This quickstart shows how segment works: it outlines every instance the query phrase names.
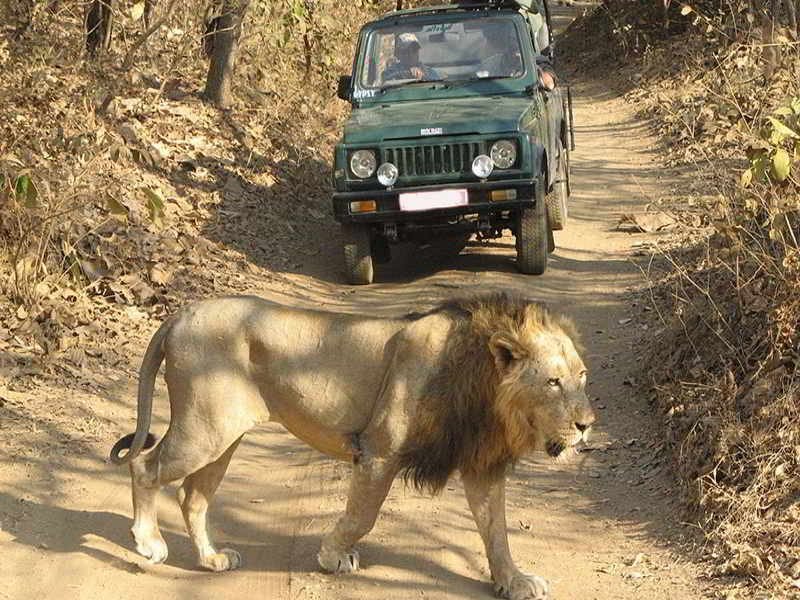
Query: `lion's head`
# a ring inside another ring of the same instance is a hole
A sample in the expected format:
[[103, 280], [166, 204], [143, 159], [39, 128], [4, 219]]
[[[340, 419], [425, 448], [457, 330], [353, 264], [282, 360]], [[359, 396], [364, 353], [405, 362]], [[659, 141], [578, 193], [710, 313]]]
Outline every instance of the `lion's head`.
[[496, 294], [447, 304], [439, 309], [452, 316], [453, 326], [446, 350], [432, 378], [409, 437], [401, 453], [401, 467], [416, 486], [438, 491], [455, 469], [474, 474], [487, 473], [503, 468], [528, 451], [541, 450], [555, 457], [586, 439], [595, 417], [585, 391], [587, 371], [579, 354], [580, 347], [574, 325], [565, 317], [552, 313], [542, 305], [504, 294]]

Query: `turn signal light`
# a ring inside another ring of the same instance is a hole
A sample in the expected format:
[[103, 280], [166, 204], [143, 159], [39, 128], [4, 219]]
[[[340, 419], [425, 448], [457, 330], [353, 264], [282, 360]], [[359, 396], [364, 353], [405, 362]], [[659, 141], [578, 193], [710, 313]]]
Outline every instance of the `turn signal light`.
[[490, 196], [491, 201], [495, 202], [499, 201], [503, 201], [514, 200], [517, 198], [517, 189], [510, 189], [508, 190], [492, 190]]
[[356, 201], [350, 202], [350, 212], [355, 213], [374, 212], [377, 208], [377, 203], [373, 200], [362, 200], [360, 201]]

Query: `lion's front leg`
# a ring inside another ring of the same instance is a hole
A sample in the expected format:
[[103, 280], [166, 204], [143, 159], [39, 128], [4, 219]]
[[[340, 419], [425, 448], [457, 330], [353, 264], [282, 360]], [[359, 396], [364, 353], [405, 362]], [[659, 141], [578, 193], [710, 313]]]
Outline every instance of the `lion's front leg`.
[[359, 554], [352, 546], [371, 530], [396, 474], [396, 469], [389, 466], [386, 461], [372, 458], [362, 458], [353, 468], [348, 499], [345, 512], [339, 520], [331, 533], [324, 537], [317, 557], [320, 565], [324, 570], [335, 573], [340, 573], [356, 571], [359, 566]]
[[549, 591], [548, 584], [543, 578], [521, 572], [514, 563], [509, 549], [505, 511], [505, 472], [496, 475], [483, 477], [479, 476], [462, 474], [466, 496], [485, 547], [489, 564], [497, 595], [510, 600], [547, 600]]

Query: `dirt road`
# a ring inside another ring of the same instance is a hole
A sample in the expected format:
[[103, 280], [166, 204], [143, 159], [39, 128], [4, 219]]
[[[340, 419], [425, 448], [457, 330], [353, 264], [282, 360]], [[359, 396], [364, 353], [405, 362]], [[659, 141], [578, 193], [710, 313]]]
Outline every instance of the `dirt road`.
[[[628, 290], [641, 283], [637, 270], [629, 261], [631, 245], [643, 238], [613, 231], [618, 213], [638, 208], [665, 189], [647, 132], [625, 103], [597, 85], [579, 81], [575, 90], [579, 148], [573, 155], [573, 192], [569, 230], [555, 234], [558, 247], [545, 277], [519, 276], [513, 268], [513, 241], [470, 246], [464, 255], [426, 270], [405, 264], [383, 271], [376, 286], [353, 289], [340, 284], [337, 246], [333, 226], [328, 248], [296, 273], [286, 274], [259, 285], [254, 277], [251, 292], [287, 303], [377, 314], [397, 314], [426, 307], [455, 294], [498, 289], [515, 290], [556, 305], [575, 318], [586, 340], [591, 391], [600, 418], [591, 451], [564, 465], [537, 458], [521, 463], [509, 479], [508, 514], [512, 550], [521, 568], [548, 578], [558, 599], [694, 599], [707, 593], [688, 559], [673, 542], [687, 532], [679, 526], [675, 492], [646, 403], [626, 381], [641, 355], [632, 344], [642, 306], [633, 306]], [[118, 433], [133, 430], [135, 393], [130, 366], [86, 392], [98, 419], [119, 425], [99, 438], [74, 431], [52, 462], [23, 459], [0, 468], [0, 599], [132, 599], [157, 597], [210, 599], [415, 598], [490, 598], [486, 560], [457, 480], [432, 501], [395, 484], [374, 531], [360, 544], [363, 570], [354, 576], [332, 577], [318, 573], [315, 556], [321, 534], [332, 525], [344, 502], [349, 467], [312, 451], [275, 426], [267, 425], [248, 435], [236, 455], [211, 513], [217, 541], [241, 550], [245, 563], [240, 571], [220, 575], [194, 571], [192, 551], [176, 504], [166, 492], [161, 503], [162, 530], [171, 552], [167, 564], [154, 566], [131, 551], [129, 477], [105, 463], [106, 452]], [[53, 411], [64, 403], [90, 404], [79, 392], [67, 397], [54, 392]], [[161, 431], [168, 411], [161, 383], [155, 409]], [[7, 392], [6, 400], [27, 401], [22, 393]]]

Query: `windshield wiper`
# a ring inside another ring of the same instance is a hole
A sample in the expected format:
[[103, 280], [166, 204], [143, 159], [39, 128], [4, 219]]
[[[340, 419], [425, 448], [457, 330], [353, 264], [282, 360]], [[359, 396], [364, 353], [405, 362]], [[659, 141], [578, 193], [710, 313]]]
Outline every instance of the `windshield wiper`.
[[481, 81], [487, 81], [503, 79], [507, 79], [512, 77], [512, 75], [498, 75], [494, 76], [488, 76], [484, 77], [476, 76], [468, 77], [470, 78], [449, 80], [448, 79], [448, 83], [451, 84], [463, 85], [469, 83]]
[[435, 79], [417, 80], [410, 80], [384, 86], [380, 88], [379, 92], [382, 94], [391, 89], [402, 87], [410, 85], [415, 85], [434, 83], [439, 83], [448, 82], [448, 80], [440, 78]]
[[382, 94], [389, 90], [410, 85], [416, 85], [434, 83], [445, 83], [447, 88], [453, 85], [459, 86], [479, 81], [487, 81], [503, 79], [507, 79], [513, 77], [512, 75], [498, 75], [485, 77], [475, 76], [463, 79], [446, 79], [442, 78], [423, 80], [410, 80], [384, 86], [378, 90]]

